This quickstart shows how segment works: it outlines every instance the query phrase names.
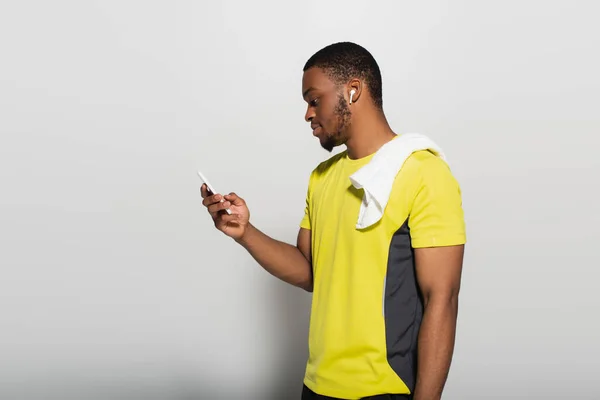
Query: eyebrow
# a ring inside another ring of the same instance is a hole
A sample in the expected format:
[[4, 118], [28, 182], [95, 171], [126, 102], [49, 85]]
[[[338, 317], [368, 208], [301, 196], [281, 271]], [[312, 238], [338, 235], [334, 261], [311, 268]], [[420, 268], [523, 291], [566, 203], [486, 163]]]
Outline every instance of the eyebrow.
[[303, 97], [307, 97], [305, 96], [311, 91], [316, 89], [313, 87], [309, 87], [308, 89], [303, 92]]

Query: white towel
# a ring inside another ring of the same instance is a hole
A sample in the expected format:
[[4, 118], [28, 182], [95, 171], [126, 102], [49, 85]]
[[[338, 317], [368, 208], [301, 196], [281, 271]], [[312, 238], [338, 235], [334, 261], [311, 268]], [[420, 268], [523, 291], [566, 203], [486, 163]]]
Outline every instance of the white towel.
[[418, 133], [405, 133], [398, 136], [381, 147], [374, 155], [370, 162], [352, 175], [350, 179], [354, 187], [358, 189], [364, 189], [364, 195], [357, 222], [356, 228], [361, 229], [368, 227], [380, 220], [386, 207], [393, 185], [395, 178], [409, 156], [416, 151], [428, 150], [447, 162], [444, 154], [440, 147], [427, 137]]

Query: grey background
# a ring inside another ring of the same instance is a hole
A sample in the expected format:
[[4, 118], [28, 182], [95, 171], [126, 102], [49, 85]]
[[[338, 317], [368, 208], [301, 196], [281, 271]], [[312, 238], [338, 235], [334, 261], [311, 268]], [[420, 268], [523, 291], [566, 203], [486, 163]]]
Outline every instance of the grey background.
[[0, 399], [298, 399], [305, 362], [310, 295], [273, 279], [233, 242], [216, 231], [201, 204], [196, 169], [201, 169], [221, 192], [235, 191], [247, 200], [256, 226], [279, 239], [294, 242], [302, 215], [309, 172], [327, 157], [303, 120], [305, 105], [301, 97], [301, 65], [318, 49], [337, 40], [353, 40], [370, 49], [383, 69], [384, 108], [395, 131], [428, 134], [442, 146], [463, 189], [468, 235], [456, 352], [444, 399], [599, 399], [598, 266], [599, 109], [598, 2], [591, 1], [469, 1], [294, 2], [106, 1], [2, 1], [0, 9]]

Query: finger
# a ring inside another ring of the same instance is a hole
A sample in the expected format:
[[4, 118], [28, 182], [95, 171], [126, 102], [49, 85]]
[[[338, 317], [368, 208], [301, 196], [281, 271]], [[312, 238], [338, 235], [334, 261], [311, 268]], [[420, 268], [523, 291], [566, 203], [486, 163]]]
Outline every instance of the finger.
[[207, 207], [211, 205], [219, 202], [222, 200], [222, 196], [219, 194], [215, 194], [213, 195], [209, 195], [203, 199], [202, 205], [207, 206]]
[[215, 221], [215, 226], [219, 229], [224, 231], [227, 227], [232, 227], [239, 226], [240, 222], [240, 216], [236, 214], [229, 215], [225, 213], [221, 214], [219, 214], [217, 218], [213, 221]]
[[211, 213], [216, 213], [221, 211], [231, 206], [231, 204], [229, 201], [226, 201], [222, 202], [218, 202], [214, 204], [209, 205], [208, 207], [208, 211]]
[[204, 197], [215, 195], [216, 194], [211, 191], [206, 183], [202, 183], [201, 188], [201, 193], [203, 196]]
[[240, 197], [236, 194], [232, 192], [232, 193], [229, 194], [224, 196], [225, 200], [230, 201], [233, 205], [238, 206], [240, 206], [245, 205], [245, 201]]
[[226, 224], [229, 223], [239, 223], [240, 218], [241, 218], [239, 214], [230, 214], [232, 215], [227, 214], [223, 214], [219, 217], [220, 221], [221, 221]]

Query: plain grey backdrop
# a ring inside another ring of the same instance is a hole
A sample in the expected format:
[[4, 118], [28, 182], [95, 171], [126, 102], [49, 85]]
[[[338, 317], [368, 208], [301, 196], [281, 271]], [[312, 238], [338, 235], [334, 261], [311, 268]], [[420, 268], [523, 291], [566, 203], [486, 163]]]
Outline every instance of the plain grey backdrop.
[[331, 155], [322, 150], [303, 118], [306, 106], [301, 97], [302, 65], [317, 49], [336, 41], [351, 40], [367, 47], [379, 62], [383, 76], [384, 109], [395, 132], [422, 132], [441, 144], [462, 187], [468, 234], [455, 357], [443, 399], [599, 399], [597, 380], [600, 354], [598, 224], [600, 103], [598, 1], [306, 1], [302, 2], [114, 1], [5, 1], [0, 2], [0, 398], [10, 400], [299, 399], [306, 354], [310, 294], [277, 281], [261, 269], [242, 248], [215, 230], [201, 202], [197, 169], [201, 169], [221, 192], [235, 191], [249, 202], [252, 223], [279, 240], [295, 241], [311, 169]]

